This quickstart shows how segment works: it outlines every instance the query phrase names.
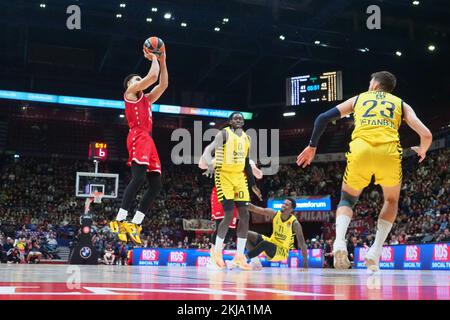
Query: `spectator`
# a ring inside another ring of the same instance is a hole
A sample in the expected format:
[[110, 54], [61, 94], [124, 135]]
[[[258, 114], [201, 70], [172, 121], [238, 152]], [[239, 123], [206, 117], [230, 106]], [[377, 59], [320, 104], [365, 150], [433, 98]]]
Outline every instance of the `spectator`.
[[103, 258], [106, 265], [110, 265], [114, 264], [115, 260], [115, 256], [111, 246], [109, 245], [108, 245], [105, 250], [105, 252]]

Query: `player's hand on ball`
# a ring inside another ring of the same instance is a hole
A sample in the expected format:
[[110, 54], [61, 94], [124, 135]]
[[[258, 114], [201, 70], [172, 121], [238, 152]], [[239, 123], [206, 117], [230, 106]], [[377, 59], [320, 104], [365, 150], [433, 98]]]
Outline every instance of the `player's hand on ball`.
[[166, 53], [167, 52], [163, 51], [158, 58], [159, 61], [163, 63], [167, 62], [166, 61]]
[[252, 188], [252, 190], [261, 202], [263, 200], [262, 197], [261, 191], [259, 189], [255, 184]]
[[310, 165], [313, 160], [315, 156], [316, 150], [317, 148], [309, 146], [307, 146], [299, 155], [296, 162], [298, 166], [302, 166], [302, 168], [304, 168], [309, 165]]
[[420, 157], [419, 162], [420, 163], [425, 159], [426, 155], [426, 151], [421, 149], [419, 146], [415, 146], [410, 148], [412, 149], [412, 150], [417, 153], [418, 156]]
[[156, 55], [147, 51], [144, 49], [143, 48], [144, 57], [149, 60], [151, 61], [156, 60], [158, 59]]

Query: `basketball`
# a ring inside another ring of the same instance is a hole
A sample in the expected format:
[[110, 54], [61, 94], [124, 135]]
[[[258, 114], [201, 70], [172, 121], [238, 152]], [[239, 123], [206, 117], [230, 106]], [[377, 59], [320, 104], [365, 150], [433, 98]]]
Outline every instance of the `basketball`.
[[153, 53], [159, 57], [164, 52], [165, 48], [164, 42], [160, 38], [156, 37], [149, 37], [144, 43], [144, 49], [147, 52]]

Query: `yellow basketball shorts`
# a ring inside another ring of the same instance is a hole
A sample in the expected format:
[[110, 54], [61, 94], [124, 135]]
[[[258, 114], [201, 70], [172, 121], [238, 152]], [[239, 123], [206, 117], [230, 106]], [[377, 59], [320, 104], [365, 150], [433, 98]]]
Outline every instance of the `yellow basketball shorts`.
[[221, 170], [216, 170], [215, 175], [215, 184], [219, 201], [230, 200], [248, 202], [250, 201], [247, 178], [244, 172], [225, 172]]
[[372, 176], [375, 176], [375, 184], [388, 187], [396, 186], [402, 182], [402, 149], [399, 142], [393, 142], [377, 145], [372, 145], [361, 138], [357, 138], [350, 143], [350, 150], [346, 153], [347, 165], [344, 175], [343, 182], [355, 190], [361, 190], [371, 183]]
[[263, 240], [275, 244], [276, 248], [276, 252], [274, 256], [274, 257], [271, 258], [267, 256], [267, 260], [273, 262], [277, 262], [287, 260], [289, 255], [289, 249], [287, 249], [274, 242], [268, 237], [264, 235], [262, 235]]

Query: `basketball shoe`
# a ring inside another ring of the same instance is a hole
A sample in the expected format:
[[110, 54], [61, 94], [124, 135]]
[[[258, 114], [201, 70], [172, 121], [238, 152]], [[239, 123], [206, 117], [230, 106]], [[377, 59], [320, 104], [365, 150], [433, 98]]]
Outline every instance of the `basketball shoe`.
[[124, 226], [124, 228], [126, 232], [134, 243], [138, 245], [142, 245], [142, 242], [140, 236], [142, 229], [142, 227], [141, 226], [130, 222], [126, 222]]
[[226, 266], [222, 256], [222, 251], [218, 252], [215, 250], [215, 246], [213, 245], [212, 245], [210, 250], [210, 254], [211, 260], [219, 269], [224, 269]]
[[253, 270], [253, 267], [249, 264], [247, 263], [247, 259], [245, 255], [243, 254], [236, 254], [234, 258], [231, 262], [229, 268], [230, 266], [230, 269], [238, 268], [242, 270], [249, 271]]
[[125, 221], [121, 221], [113, 220], [115, 221], [111, 221], [109, 225], [112, 232], [117, 235], [120, 241], [127, 243], [128, 241], [127, 236], [127, 232], [125, 226], [128, 223]]

